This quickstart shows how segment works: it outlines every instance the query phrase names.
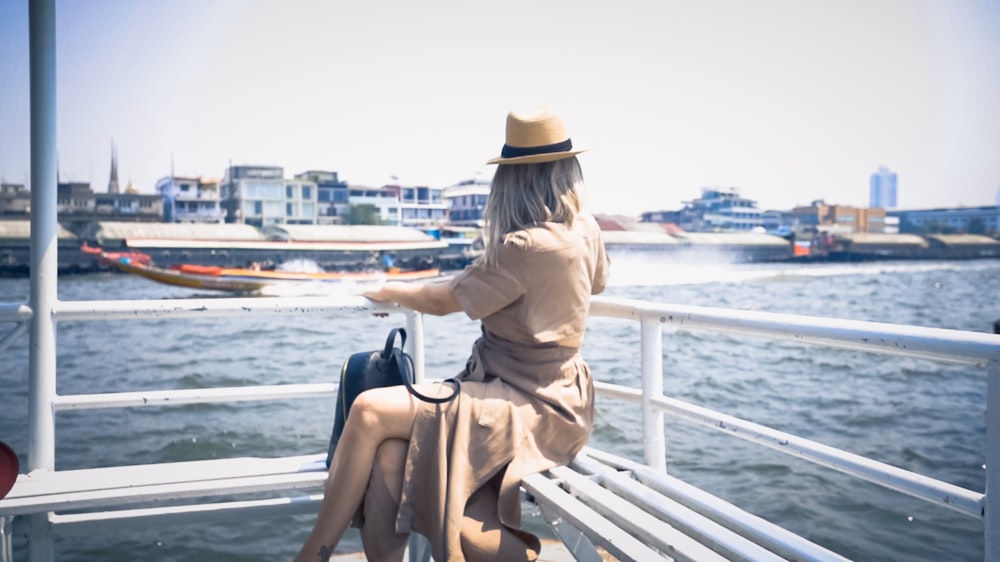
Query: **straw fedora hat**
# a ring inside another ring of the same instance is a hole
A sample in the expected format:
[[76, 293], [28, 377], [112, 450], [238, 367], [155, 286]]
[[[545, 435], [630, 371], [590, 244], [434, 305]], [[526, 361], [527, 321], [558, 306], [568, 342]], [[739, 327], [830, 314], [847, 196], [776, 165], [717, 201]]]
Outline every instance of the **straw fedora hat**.
[[520, 164], [549, 162], [571, 157], [586, 150], [585, 148], [574, 149], [563, 120], [547, 108], [536, 114], [524, 116], [512, 111], [508, 114], [506, 122], [506, 140], [500, 156], [487, 161], [487, 164]]

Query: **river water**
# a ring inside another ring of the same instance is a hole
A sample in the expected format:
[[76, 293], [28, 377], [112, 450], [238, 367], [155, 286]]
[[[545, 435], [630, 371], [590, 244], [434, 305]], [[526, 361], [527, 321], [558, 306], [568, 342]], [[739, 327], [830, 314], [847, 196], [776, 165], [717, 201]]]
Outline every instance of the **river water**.
[[[664, 387], [669, 395], [982, 492], [984, 485], [986, 372], [973, 368], [702, 332], [664, 330]], [[395, 314], [387, 319], [368, 316], [351, 318], [289, 317], [67, 322], [58, 325], [58, 392], [62, 394], [333, 381], [345, 356], [357, 350], [380, 347], [387, 330], [403, 320]], [[982, 560], [982, 522], [712, 431], [666, 417], [668, 470], [674, 475], [853, 559], [863, 560]], [[1000, 261], [710, 265], [682, 264], [626, 254], [613, 256], [612, 281], [605, 295], [674, 303], [790, 313], [988, 332], [1000, 317]], [[334, 411], [326, 399], [60, 413], [57, 418], [57, 469], [211, 458], [308, 454], [325, 450]], [[295, 553], [310, 528], [311, 518], [302, 516], [57, 539], [57, 560], [248, 561], [277, 560]], [[583, 352], [599, 381], [639, 385], [638, 324], [625, 320], [592, 318]], [[28, 337], [22, 336], [0, 356], [0, 438], [26, 457]], [[119, 273], [59, 278], [61, 300], [185, 298], [202, 295]], [[460, 369], [479, 327], [461, 315], [426, 319], [428, 375], [449, 376]], [[592, 445], [641, 459], [640, 414], [636, 405], [600, 399]], [[0, 279], [0, 301], [28, 302], [27, 279]], [[357, 535], [351, 531], [341, 546], [358, 548]], [[23, 545], [16, 541], [15, 556], [23, 556]]]

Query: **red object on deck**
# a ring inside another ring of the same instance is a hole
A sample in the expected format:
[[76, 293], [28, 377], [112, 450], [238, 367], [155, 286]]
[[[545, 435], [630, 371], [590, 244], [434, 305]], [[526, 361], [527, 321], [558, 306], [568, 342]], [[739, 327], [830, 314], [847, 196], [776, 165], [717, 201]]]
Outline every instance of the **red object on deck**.
[[16, 453], [5, 443], [0, 440], [0, 498], [5, 497], [15, 483], [19, 470], [19, 462]]

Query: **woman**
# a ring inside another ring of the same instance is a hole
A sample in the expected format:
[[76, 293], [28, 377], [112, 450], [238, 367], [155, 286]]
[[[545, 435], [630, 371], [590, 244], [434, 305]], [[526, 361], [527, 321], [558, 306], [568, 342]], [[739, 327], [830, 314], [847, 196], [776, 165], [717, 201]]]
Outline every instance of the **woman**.
[[[589, 368], [579, 354], [591, 296], [604, 290], [609, 264], [595, 219], [582, 213], [582, 176], [574, 148], [561, 119], [549, 110], [530, 116], [508, 114], [503, 154], [487, 163], [498, 164], [485, 214], [485, 254], [448, 283], [417, 284], [391, 283], [364, 295], [376, 301], [391, 301], [420, 312], [439, 315], [463, 311], [472, 319], [482, 319], [482, 337], [477, 340], [461, 377], [461, 394], [447, 404], [435, 405], [416, 400], [401, 386], [365, 391], [354, 403], [332, 462], [321, 509], [313, 530], [296, 561], [326, 560], [352, 520], [361, 525], [362, 538], [368, 560], [401, 560], [410, 530], [428, 536], [435, 561], [486, 560], [534, 560], [540, 549], [538, 538], [520, 530], [520, 480], [526, 475], [568, 463], [589, 439], [593, 418], [593, 388]], [[451, 391], [450, 385], [420, 384], [421, 392], [444, 394]]]

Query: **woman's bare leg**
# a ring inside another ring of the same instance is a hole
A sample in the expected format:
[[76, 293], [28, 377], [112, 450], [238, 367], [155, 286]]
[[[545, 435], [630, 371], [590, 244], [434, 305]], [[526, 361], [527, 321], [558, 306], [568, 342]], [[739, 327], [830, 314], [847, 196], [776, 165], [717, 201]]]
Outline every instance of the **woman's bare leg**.
[[400, 505], [409, 442], [401, 439], [388, 439], [381, 444], [376, 453], [375, 463], [364, 500], [364, 523], [361, 529], [362, 540], [366, 557], [371, 562], [399, 562], [403, 559], [409, 535], [396, 533], [395, 524]]
[[497, 511], [498, 485], [495, 478], [481, 487], [470, 497], [466, 505], [461, 528], [461, 541], [464, 557], [470, 562], [484, 562], [500, 560], [512, 562], [521, 561], [536, 561], [541, 548], [540, 541], [532, 534], [518, 530], [513, 530], [501, 524]]
[[[413, 398], [404, 385], [370, 390], [360, 394], [353, 404], [340, 441], [332, 461], [325, 488], [324, 498], [312, 532], [296, 557], [295, 562], [312, 562], [328, 560], [361, 503], [368, 486], [376, 451], [381, 443], [387, 439], [408, 439], [416, 410]], [[417, 385], [422, 391], [435, 392], [427, 385]]]

